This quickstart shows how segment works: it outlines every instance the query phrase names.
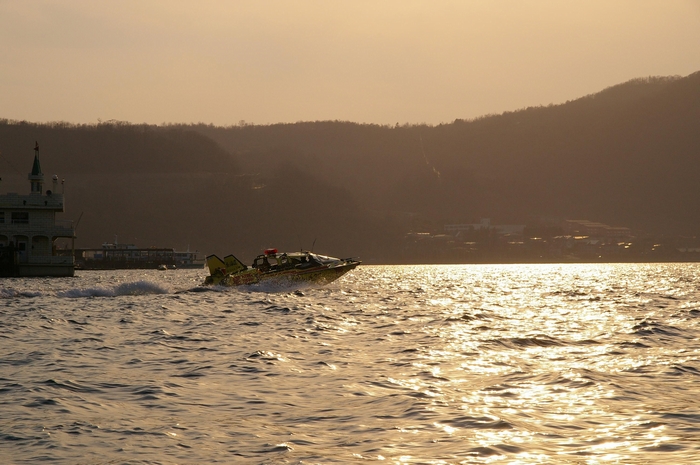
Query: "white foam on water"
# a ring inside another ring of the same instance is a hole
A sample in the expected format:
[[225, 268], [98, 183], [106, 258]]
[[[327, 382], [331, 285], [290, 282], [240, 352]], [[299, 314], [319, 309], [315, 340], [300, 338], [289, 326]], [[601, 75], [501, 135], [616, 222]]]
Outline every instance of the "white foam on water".
[[165, 294], [170, 293], [170, 289], [160, 283], [144, 280], [124, 283], [110, 288], [101, 286], [86, 288], [76, 288], [63, 291], [56, 293], [57, 297], [74, 298], [97, 297], [112, 297], [128, 295], [142, 295]]
[[285, 293], [313, 288], [320, 286], [307, 281], [298, 281], [282, 278], [278, 278], [276, 279], [270, 279], [252, 284], [238, 286], [236, 289], [246, 292], [279, 293]]
[[11, 288], [0, 288], [0, 299], [6, 299], [22, 297], [30, 298], [35, 297], [39, 297], [45, 295], [44, 293], [36, 291], [22, 291]]

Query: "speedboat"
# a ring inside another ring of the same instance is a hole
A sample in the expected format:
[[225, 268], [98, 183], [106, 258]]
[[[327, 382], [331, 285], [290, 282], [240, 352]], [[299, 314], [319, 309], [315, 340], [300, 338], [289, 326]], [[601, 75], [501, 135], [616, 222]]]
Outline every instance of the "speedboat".
[[245, 265], [233, 255], [228, 255], [222, 260], [216, 255], [207, 256], [206, 262], [211, 274], [205, 280], [204, 285], [236, 286], [254, 284], [262, 281], [276, 279], [325, 285], [337, 279], [358, 266], [362, 262], [353, 258], [347, 258], [341, 259], [322, 255], [307, 251], [284, 253], [280, 253], [272, 247], [256, 257], [251, 267]]

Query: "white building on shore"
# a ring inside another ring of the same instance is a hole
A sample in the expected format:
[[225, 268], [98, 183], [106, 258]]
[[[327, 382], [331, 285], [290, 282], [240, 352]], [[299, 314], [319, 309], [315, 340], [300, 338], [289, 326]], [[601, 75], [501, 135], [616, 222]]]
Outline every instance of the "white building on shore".
[[0, 276], [74, 276], [74, 263], [73, 254], [57, 256], [55, 252], [55, 241], [60, 238], [71, 238], [71, 247], [74, 247], [75, 232], [72, 221], [56, 221], [56, 213], [64, 212], [64, 195], [57, 192], [59, 178], [53, 177], [53, 189], [44, 191], [44, 178], [40, 165], [38, 143], [35, 148], [35, 155], [32, 170], [28, 177], [31, 186], [29, 195], [9, 193], [0, 196]]
[[479, 223], [469, 224], [450, 224], [443, 226], [446, 232], [455, 236], [460, 236], [461, 233], [485, 230], [492, 230], [499, 235], [522, 234], [526, 225], [492, 225], [489, 218], [482, 218]]

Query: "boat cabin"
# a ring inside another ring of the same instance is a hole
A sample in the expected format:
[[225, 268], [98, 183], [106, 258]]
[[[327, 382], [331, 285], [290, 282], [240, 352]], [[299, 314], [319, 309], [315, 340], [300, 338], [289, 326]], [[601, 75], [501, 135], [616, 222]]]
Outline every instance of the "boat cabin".
[[277, 253], [277, 249], [267, 249], [264, 254], [259, 255], [254, 261], [252, 267], [261, 271], [276, 271], [294, 268], [305, 268], [319, 265], [323, 262], [317, 258], [322, 256], [319, 256], [310, 252]]

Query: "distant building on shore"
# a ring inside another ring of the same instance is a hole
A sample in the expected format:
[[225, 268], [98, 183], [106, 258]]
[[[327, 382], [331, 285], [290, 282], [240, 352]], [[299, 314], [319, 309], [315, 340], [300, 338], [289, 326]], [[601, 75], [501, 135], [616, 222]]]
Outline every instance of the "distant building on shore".
[[74, 251], [76, 267], [80, 269], [92, 270], [113, 269], [158, 269], [162, 267], [169, 268], [203, 268], [206, 259], [198, 251], [192, 252], [188, 250], [184, 252], [179, 252], [171, 248], [156, 247], [140, 248], [132, 244], [121, 244], [117, 242], [115, 237], [115, 243], [103, 243], [101, 248], [79, 248]]
[[75, 232], [72, 221], [56, 221], [56, 213], [64, 212], [64, 195], [57, 192], [58, 176], [53, 176], [53, 190], [43, 190], [44, 177], [40, 165], [38, 142], [35, 147], [35, 154], [32, 170], [28, 177], [31, 189], [29, 195], [19, 195], [15, 193], [0, 194], [0, 275], [25, 277], [42, 276], [74, 276], [74, 264], [72, 255], [56, 255], [55, 241], [60, 238], [71, 239], [71, 247], [74, 247]]
[[501, 235], [522, 234], [525, 228], [525, 225], [492, 225], [489, 218], [482, 218], [479, 223], [469, 224], [448, 224], [444, 226], [444, 230], [456, 237], [460, 236], [463, 233], [484, 230], [493, 230], [496, 234]]
[[630, 238], [633, 235], [630, 229], [626, 227], [615, 227], [600, 223], [587, 220], [564, 220], [562, 223], [563, 232], [568, 235], [577, 236], [588, 236], [602, 238], [617, 239], [621, 240]]

